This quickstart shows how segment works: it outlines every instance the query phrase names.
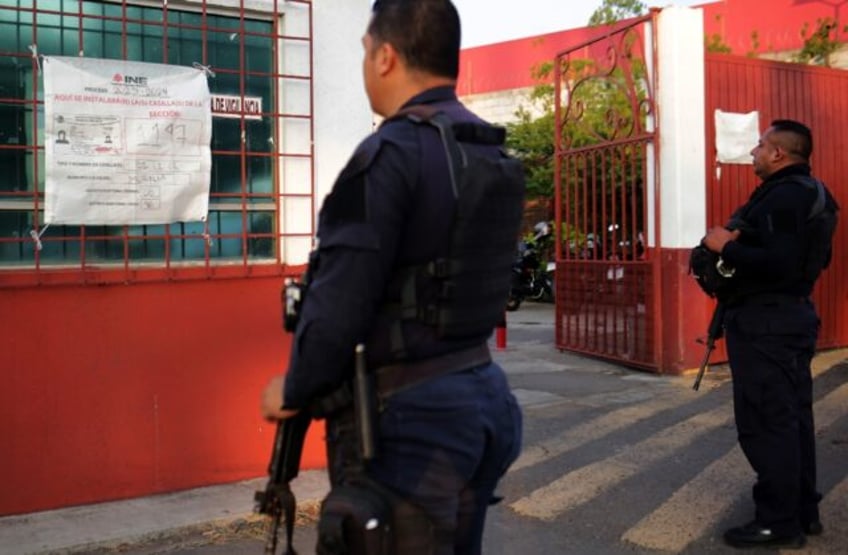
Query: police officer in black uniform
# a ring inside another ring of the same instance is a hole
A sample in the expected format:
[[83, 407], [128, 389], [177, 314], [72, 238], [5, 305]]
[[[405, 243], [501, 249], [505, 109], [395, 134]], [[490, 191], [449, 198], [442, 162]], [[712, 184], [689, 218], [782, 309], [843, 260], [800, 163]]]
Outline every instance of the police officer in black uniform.
[[766, 129], [752, 153], [755, 173], [763, 182], [733, 217], [735, 229], [711, 228], [703, 243], [721, 256], [724, 266], [733, 272], [732, 296], [725, 301], [724, 330], [733, 383], [735, 419], [740, 445], [757, 476], [753, 491], [756, 510], [754, 521], [725, 531], [724, 541], [733, 547], [773, 546], [799, 548], [805, 544], [806, 536], [822, 533], [818, 507], [821, 496], [817, 491], [811, 367], [820, 323], [809, 297], [821, 271], [829, 262], [837, 206], [825, 186], [812, 177], [809, 163], [813, 141], [809, 128], [793, 120], [776, 120]]
[[[384, 118], [377, 131], [361, 143], [336, 182], [320, 211], [316, 248], [309, 266], [309, 282], [293, 343], [287, 375], [271, 380], [263, 395], [263, 415], [270, 419], [284, 419], [335, 391], [350, 378], [355, 344], [365, 343], [369, 369], [377, 378], [380, 403], [376, 429], [376, 457], [366, 465], [367, 475], [422, 510], [433, 525], [432, 554], [480, 554], [485, 515], [498, 482], [521, 450], [521, 414], [502, 369], [488, 356], [487, 341], [498, 318], [482, 318], [465, 333], [443, 334], [430, 316], [448, 308], [472, 318], [484, 313], [502, 317], [523, 202], [523, 179], [519, 195], [507, 195], [479, 214], [471, 227], [482, 247], [466, 253], [450, 253], [457, 209], [457, 180], [439, 128], [420, 122], [428, 114], [444, 114], [455, 128], [469, 131], [461, 159], [472, 155], [494, 161], [506, 158], [501, 147], [487, 137], [492, 128], [459, 103], [454, 90], [459, 66], [460, 20], [451, 0], [377, 0], [364, 38], [363, 82], [373, 111]], [[327, 415], [328, 466], [332, 487], [345, 483], [356, 455], [351, 439], [353, 423], [346, 409]], [[480, 296], [465, 304], [444, 290], [460, 267], [475, 267], [482, 281], [471, 289], [486, 290], [486, 275], [504, 276], [489, 301]], [[488, 244], [505, 245], [497, 252], [483, 252]], [[414, 110], [424, 106], [424, 116]]]

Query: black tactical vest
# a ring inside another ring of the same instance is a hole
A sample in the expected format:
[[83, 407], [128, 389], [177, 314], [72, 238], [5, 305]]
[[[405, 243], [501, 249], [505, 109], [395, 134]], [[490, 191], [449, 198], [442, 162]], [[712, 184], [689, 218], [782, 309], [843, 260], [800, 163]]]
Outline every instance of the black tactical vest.
[[405, 117], [419, 125], [432, 125], [439, 131], [449, 163], [453, 192], [456, 202], [451, 225], [448, 255], [419, 265], [398, 269], [390, 282], [388, 300], [381, 309], [394, 317], [391, 346], [396, 356], [402, 358], [405, 349], [400, 323], [404, 320], [414, 320], [434, 327], [439, 338], [456, 339], [488, 336], [503, 316], [510, 286], [511, 270], [522, 218], [525, 187], [523, 169], [520, 162], [503, 153], [496, 159], [473, 155], [463, 144], [502, 145], [506, 136], [503, 128], [473, 123], [454, 123], [436, 108], [423, 104], [404, 109], [392, 118]]
[[[789, 284], [799, 281], [814, 283], [820, 274], [830, 264], [832, 249], [832, 239], [838, 219], [838, 207], [821, 182], [811, 176], [793, 175], [781, 179], [774, 184], [789, 182], [798, 183], [809, 189], [816, 191], [816, 197], [806, 217], [804, 233], [805, 245], [805, 255], [795, 274], [783, 276], [783, 284]], [[720, 255], [709, 250], [700, 243], [690, 252], [689, 269], [704, 292], [720, 301], [728, 301], [756, 293], [759, 284], [749, 284], [749, 288], [738, 285], [732, 277], [733, 269], [725, 266], [723, 271]], [[730, 229], [750, 229], [745, 220], [748, 212], [763, 198], [759, 198], [755, 202], [750, 201], [737, 210], [726, 227]]]

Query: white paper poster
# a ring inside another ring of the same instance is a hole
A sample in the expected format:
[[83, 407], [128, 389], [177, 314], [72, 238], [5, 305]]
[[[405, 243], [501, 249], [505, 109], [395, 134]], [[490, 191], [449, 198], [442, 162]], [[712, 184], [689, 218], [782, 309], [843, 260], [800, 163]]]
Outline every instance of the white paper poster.
[[759, 115], [757, 111], [746, 113], [733, 113], [716, 110], [715, 116], [717, 161], [721, 163], [752, 164], [751, 150], [757, 145], [759, 138]]
[[190, 67], [99, 59], [45, 56], [43, 65], [45, 101], [45, 223], [97, 225], [152, 224], [205, 220], [207, 216], [211, 166], [211, 122], [210, 95], [204, 70]]

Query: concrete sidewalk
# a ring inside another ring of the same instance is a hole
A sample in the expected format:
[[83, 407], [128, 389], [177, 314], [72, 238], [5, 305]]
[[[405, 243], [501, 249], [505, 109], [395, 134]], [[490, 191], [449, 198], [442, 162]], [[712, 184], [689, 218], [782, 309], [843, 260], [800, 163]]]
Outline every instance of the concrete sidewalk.
[[[171, 537], [199, 534], [217, 529], [237, 529], [261, 517], [253, 513], [254, 491], [264, 489], [267, 477], [234, 483], [200, 488], [173, 493], [60, 509], [0, 518], [0, 555], [61, 554], [88, 553], [112, 549], [119, 550], [121, 546], [143, 544]], [[329, 486], [325, 471], [302, 471], [292, 483], [292, 488], [300, 508], [316, 505], [327, 493]]]

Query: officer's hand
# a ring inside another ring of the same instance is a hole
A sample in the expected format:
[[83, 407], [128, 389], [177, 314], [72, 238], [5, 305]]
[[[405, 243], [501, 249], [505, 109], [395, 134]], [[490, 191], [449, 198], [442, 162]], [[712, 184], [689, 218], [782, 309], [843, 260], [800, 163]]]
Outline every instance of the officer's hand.
[[742, 231], [738, 230], [730, 231], [723, 227], [714, 227], [709, 230], [703, 240], [704, 245], [713, 252], [720, 253], [728, 241], [736, 240], [740, 235]]
[[284, 375], [279, 375], [271, 379], [266, 386], [262, 394], [260, 410], [263, 417], [269, 421], [273, 421], [282, 420], [293, 416], [299, 411], [290, 409], [282, 409], [283, 401], [284, 383]]

